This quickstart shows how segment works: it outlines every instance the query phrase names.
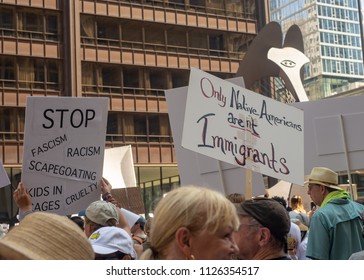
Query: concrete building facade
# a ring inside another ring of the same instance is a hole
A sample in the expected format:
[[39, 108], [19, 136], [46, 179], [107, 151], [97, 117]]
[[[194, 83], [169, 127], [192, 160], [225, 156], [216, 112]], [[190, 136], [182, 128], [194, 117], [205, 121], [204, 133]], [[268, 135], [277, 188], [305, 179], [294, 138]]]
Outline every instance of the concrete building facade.
[[178, 171], [164, 90], [188, 85], [189, 69], [194, 66], [222, 78], [233, 77], [249, 44], [257, 34], [264, 8], [263, 1], [247, 0], [109, 0], [0, 0], [0, 158], [12, 182], [11, 186], [0, 189], [0, 213], [3, 219], [15, 216], [16, 208], [12, 201], [12, 192], [20, 180], [23, 146], [26, 97], [31, 96], [109, 97], [109, 109], [106, 142], [106, 148], [128, 145], [132, 146], [136, 177], [143, 194], [146, 212], [150, 211], [154, 201], [164, 193], [179, 184]]

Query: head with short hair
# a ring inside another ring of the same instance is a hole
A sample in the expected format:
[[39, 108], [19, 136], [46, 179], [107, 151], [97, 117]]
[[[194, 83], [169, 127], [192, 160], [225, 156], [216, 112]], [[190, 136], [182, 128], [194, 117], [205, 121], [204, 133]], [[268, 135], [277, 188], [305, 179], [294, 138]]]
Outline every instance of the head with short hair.
[[273, 196], [272, 199], [278, 201], [286, 210], [287, 208], [287, 203], [285, 199], [283, 198], [285, 197]]
[[118, 210], [114, 204], [105, 201], [99, 200], [100, 201], [95, 201], [90, 204], [87, 208], [85, 212], [85, 226], [84, 224], [86, 236], [89, 237], [93, 232], [102, 227], [107, 226], [116, 226], [119, 220], [119, 214]]
[[4, 237], [0, 241], [0, 259], [17, 260], [24, 260], [28, 259], [35, 260], [90, 260], [94, 259], [94, 253], [90, 244], [83, 231], [72, 221], [66, 217], [51, 213], [41, 212], [36, 212], [28, 215]]
[[153, 223], [151, 230], [151, 247], [154, 249], [148, 249], [142, 256], [143, 259], [162, 259], [166, 258], [167, 252], [171, 245], [175, 240], [177, 231], [181, 228], [186, 228], [193, 236], [207, 229], [211, 234], [215, 234], [220, 230], [226, 227], [230, 227], [233, 230], [238, 228], [238, 218], [233, 204], [220, 193], [206, 188], [194, 186], [180, 187], [170, 192], [163, 198], [159, 202], [154, 212]]
[[146, 221], [141, 215], [139, 218], [135, 223], [135, 225], [139, 225], [141, 230], [144, 231], [144, 228]]
[[228, 200], [232, 202], [233, 203], [241, 203], [245, 201], [245, 195], [240, 193], [232, 193], [226, 196]]
[[272, 255], [283, 253], [287, 253], [287, 235], [290, 229], [291, 224], [288, 212], [283, 205], [274, 199], [257, 197], [240, 204], [235, 204], [240, 220], [240, 228], [237, 234], [236, 233], [238, 245], [240, 252], [239, 256], [243, 259], [259, 259], [261, 253], [259, 252], [265, 251]]

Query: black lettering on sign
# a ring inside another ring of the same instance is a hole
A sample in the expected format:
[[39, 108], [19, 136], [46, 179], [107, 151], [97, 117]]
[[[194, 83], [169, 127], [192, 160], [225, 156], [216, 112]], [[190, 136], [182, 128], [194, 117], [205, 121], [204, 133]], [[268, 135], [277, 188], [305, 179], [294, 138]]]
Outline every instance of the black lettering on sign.
[[63, 128], [66, 121], [70, 125], [74, 128], [78, 128], [82, 126], [86, 128], [91, 120], [95, 118], [96, 114], [95, 110], [91, 109], [85, 109], [84, 111], [80, 109], [75, 109], [71, 111], [68, 109], [47, 109], [43, 112], [43, 116], [46, 121], [42, 123], [42, 127], [46, 129], [50, 129], [54, 127], [56, 121], [59, 120], [59, 128]]

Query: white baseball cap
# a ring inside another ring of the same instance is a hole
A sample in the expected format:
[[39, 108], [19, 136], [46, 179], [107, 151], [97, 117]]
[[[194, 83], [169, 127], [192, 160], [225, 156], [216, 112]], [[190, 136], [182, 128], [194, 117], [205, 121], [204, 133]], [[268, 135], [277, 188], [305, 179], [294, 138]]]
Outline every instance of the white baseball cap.
[[131, 256], [134, 259], [136, 259], [136, 253], [133, 246], [133, 241], [131, 237], [124, 229], [116, 227], [111, 226], [107, 226], [101, 228], [97, 230], [89, 237], [89, 242], [90, 240], [92, 246], [95, 253], [104, 255], [114, 253], [118, 251]]

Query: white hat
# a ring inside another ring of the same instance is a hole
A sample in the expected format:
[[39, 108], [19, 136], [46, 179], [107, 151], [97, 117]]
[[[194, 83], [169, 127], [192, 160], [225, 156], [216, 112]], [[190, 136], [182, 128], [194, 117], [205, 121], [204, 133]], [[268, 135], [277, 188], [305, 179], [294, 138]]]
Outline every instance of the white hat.
[[106, 226], [108, 227], [103, 227], [94, 232], [89, 238], [92, 246], [95, 253], [104, 255], [114, 253], [118, 251], [131, 256], [134, 259], [136, 259], [136, 253], [133, 246], [133, 241], [130, 235], [123, 229], [116, 227]]

